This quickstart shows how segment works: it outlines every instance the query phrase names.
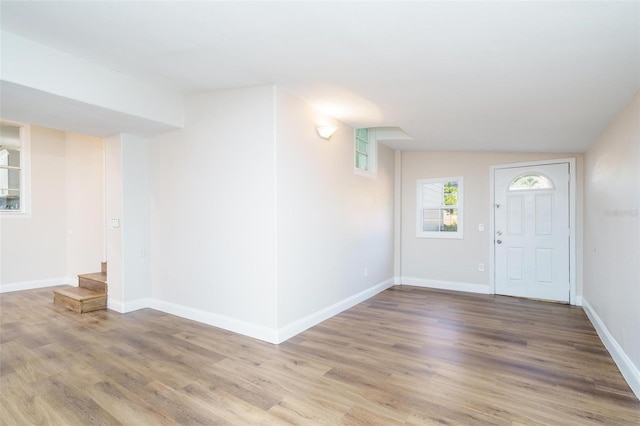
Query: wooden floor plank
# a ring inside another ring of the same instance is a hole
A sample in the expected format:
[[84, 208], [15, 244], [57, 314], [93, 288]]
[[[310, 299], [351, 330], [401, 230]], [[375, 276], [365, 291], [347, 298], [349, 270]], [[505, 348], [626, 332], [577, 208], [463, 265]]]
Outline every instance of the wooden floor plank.
[[386, 291], [276, 346], [147, 308], [123, 315], [107, 310], [78, 315], [50, 303], [51, 288], [0, 294], [0, 425], [56, 425], [115, 424], [158, 425], [226, 424], [415, 425], [445, 424], [484, 425], [640, 425], [640, 403], [628, 387], [581, 308], [507, 297], [467, 294], [400, 286]]

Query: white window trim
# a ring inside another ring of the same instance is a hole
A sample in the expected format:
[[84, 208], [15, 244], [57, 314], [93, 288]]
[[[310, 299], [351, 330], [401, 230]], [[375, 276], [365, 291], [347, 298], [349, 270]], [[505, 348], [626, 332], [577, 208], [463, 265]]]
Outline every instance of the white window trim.
[[20, 127], [20, 177], [20, 201], [21, 209], [16, 211], [0, 211], [0, 217], [5, 218], [31, 218], [31, 155], [30, 144], [31, 138], [30, 125], [22, 123], [5, 120], [0, 120], [0, 123]]
[[370, 178], [377, 178], [378, 160], [378, 142], [375, 133], [375, 128], [367, 128], [370, 136], [368, 143], [370, 152], [368, 154], [368, 169], [366, 170], [356, 167], [357, 145], [357, 140], [356, 136], [358, 128], [354, 129], [353, 144], [353, 157], [352, 162], [354, 170], [354, 174]]
[[[416, 191], [416, 236], [419, 238], [430, 238], [459, 239], [463, 239], [464, 207], [463, 209], [464, 191], [463, 176], [457, 177], [449, 177], [426, 179], [421, 179], [417, 180]], [[427, 183], [450, 182], [453, 181], [458, 181], [458, 230], [455, 232], [445, 232], [423, 231], [422, 214], [423, 210], [422, 199], [422, 185]]]

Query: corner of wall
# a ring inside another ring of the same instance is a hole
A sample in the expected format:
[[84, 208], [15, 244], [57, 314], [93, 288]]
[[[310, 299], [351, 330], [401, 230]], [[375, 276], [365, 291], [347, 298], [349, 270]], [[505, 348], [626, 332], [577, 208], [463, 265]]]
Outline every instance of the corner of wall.
[[605, 324], [596, 312], [587, 299], [582, 299], [583, 308], [587, 316], [593, 325], [598, 335], [609, 352], [620, 371], [634, 393], [639, 400], [640, 398], [640, 370], [634, 364], [610, 332]]

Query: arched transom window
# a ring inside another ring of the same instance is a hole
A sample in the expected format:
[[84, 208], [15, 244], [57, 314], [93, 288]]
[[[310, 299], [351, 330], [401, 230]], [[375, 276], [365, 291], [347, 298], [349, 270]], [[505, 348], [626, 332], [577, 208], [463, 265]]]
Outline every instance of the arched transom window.
[[509, 191], [536, 190], [551, 189], [555, 188], [552, 180], [545, 176], [541, 174], [526, 174], [518, 177], [511, 181], [509, 185]]
[[509, 191], [523, 191], [535, 189], [554, 189], [553, 181], [544, 175], [536, 173], [527, 173], [527, 174], [519, 176], [510, 182], [509, 187]]

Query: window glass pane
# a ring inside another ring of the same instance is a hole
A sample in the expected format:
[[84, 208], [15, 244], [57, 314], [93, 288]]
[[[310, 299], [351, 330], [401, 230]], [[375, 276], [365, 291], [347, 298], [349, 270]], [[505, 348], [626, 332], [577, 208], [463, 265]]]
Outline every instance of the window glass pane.
[[423, 212], [423, 232], [458, 232], [458, 209], [425, 209]]
[[20, 140], [20, 128], [16, 126], [2, 124], [0, 127], [0, 209], [5, 211], [20, 210], [21, 175]]
[[367, 142], [360, 139], [356, 139], [356, 150], [361, 153], [366, 154], [368, 153], [368, 144]]
[[[6, 151], [7, 153], [7, 158], [6, 160], [7, 164], [4, 164], [0, 163], [0, 166], [1, 165], [5, 165], [13, 167], [20, 167], [20, 151], [17, 149], [2, 149], [2, 151]], [[0, 152], [0, 158], [4, 156]], [[0, 159], [0, 162], [5, 161], [1, 159]]]
[[0, 149], [0, 190], [0, 195], [8, 195], [9, 181], [8, 179], [9, 173], [8, 169], [1, 167], [2, 166], [8, 166], [9, 156], [9, 151], [6, 149]]
[[13, 148], [4, 148], [0, 146], [0, 166], [20, 167], [20, 150]]
[[360, 129], [356, 129], [356, 137], [359, 138], [364, 139], [366, 142], [368, 139], [368, 128], [358, 128]]
[[417, 187], [417, 238], [463, 238], [463, 177], [451, 177], [453, 178], [429, 179], [419, 179]]
[[424, 209], [423, 212], [423, 232], [439, 232], [442, 225], [442, 209]]
[[20, 147], [20, 127], [15, 125], [7, 124], [0, 124], [0, 146], [4, 148], [12, 148], [16, 149]]
[[443, 223], [441, 231], [446, 232], [458, 232], [458, 209], [443, 209]]
[[435, 183], [427, 183], [422, 185], [423, 205], [426, 206], [439, 206], [443, 205], [444, 186], [442, 182], [437, 182]]
[[444, 185], [444, 205], [449, 206], [458, 206], [458, 183], [454, 181], [455, 182], [446, 182]]
[[367, 170], [367, 155], [361, 153], [357, 153], [356, 156], [356, 167], [360, 169]]
[[20, 189], [20, 170], [18, 169], [12, 169], [8, 170], [8, 189], [13, 190], [19, 191]]
[[[354, 148], [355, 157], [354, 161], [355, 165], [354, 172], [361, 175], [374, 177], [377, 171], [377, 151], [376, 128], [361, 128], [355, 129]], [[366, 174], [359, 173], [360, 171], [369, 172]]]
[[521, 190], [544, 189], [553, 189], [554, 187], [553, 182], [545, 176], [537, 174], [529, 174], [527, 175], [521, 176], [513, 180], [509, 186], [509, 190], [516, 191]]
[[0, 195], [0, 210], [20, 210], [20, 195], [19, 190], [8, 190], [6, 194]]
[[0, 167], [0, 195], [8, 195], [9, 183], [8, 177], [9, 173], [10, 172], [6, 169], [1, 169]]

